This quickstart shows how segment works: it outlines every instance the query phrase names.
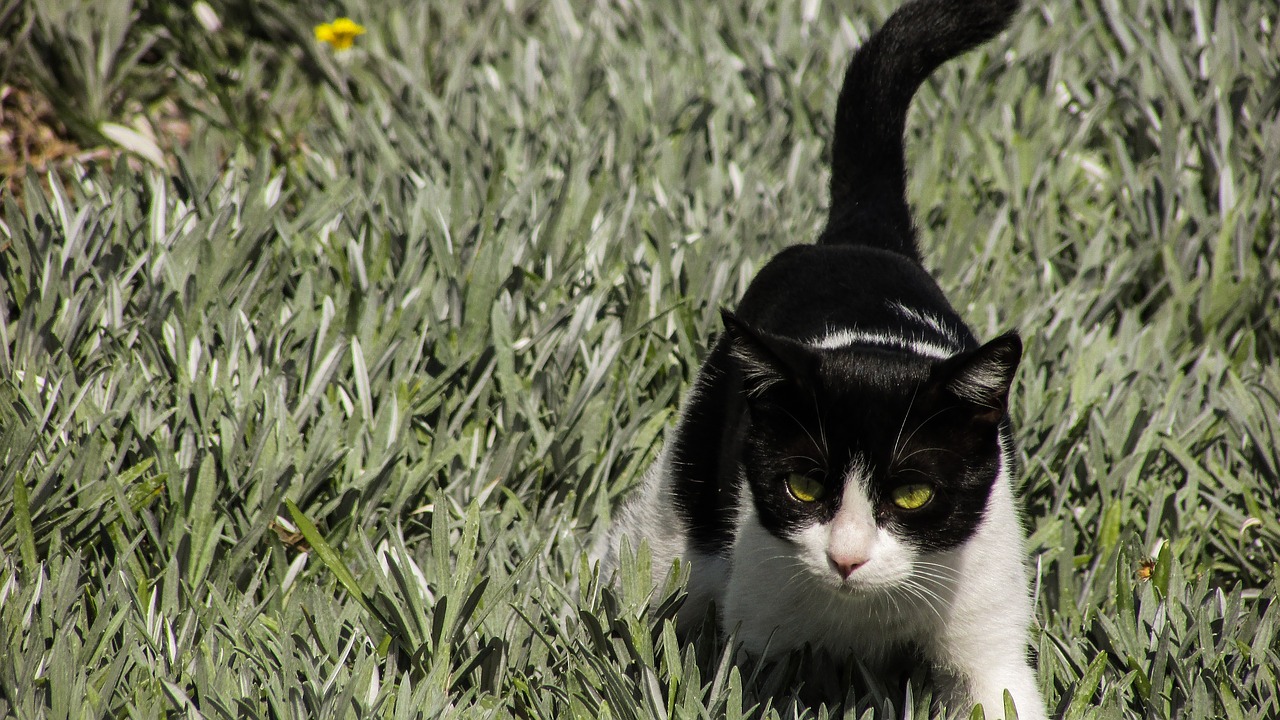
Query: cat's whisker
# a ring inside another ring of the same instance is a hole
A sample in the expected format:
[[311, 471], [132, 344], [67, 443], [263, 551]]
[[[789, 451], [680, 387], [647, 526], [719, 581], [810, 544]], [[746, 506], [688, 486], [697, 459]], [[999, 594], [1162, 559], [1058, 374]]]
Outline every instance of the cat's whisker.
[[950, 579], [939, 576], [926, 573], [915, 573], [908, 578], [911, 583], [936, 595], [941, 591], [948, 591], [952, 589], [949, 585]]
[[811, 396], [814, 403], [815, 415], [818, 425], [819, 437], [821, 441], [821, 449], [824, 457], [830, 457], [830, 455], [825, 428], [825, 418], [815, 392]]
[[799, 427], [803, 430], [805, 434], [813, 445], [825, 454], [825, 444], [818, 441], [808, 427], [786, 408], [781, 408], [781, 411], [794, 422]]
[[903, 590], [929, 607], [941, 619], [941, 615], [934, 603], [942, 604], [945, 602], [943, 597], [933, 590], [919, 582], [918, 578], [913, 576], [909, 576], [902, 581], [900, 586]]
[[912, 562], [914, 566], [924, 568], [937, 568], [958, 574], [962, 571], [953, 565], [920, 559], [916, 559]]
[[894, 604], [894, 614], [900, 616], [902, 612], [900, 601], [901, 594], [899, 591], [903, 589], [899, 587], [892, 587], [891, 590], [894, 590], [889, 595]]
[[940, 623], [945, 623], [945, 619], [935, 603], [942, 603], [943, 599], [935, 593], [912, 581], [909, 580], [902, 585], [903, 589], [914, 597], [920, 600], [938, 619]]
[[927, 582], [939, 590], [951, 591], [958, 583], [962, 576], [958, 573], [947, 575], [934, 571], [926, 570], [922, 570], [915, 573], [914, 577], [920, 582]]
[[898, 463], [904, 462], [918, 454], [926, 452], [939, 452], [948, 453], [954, 455], [961, 456], [961, 453], [949, 448], [934, 446], [921, 448], [912, 452], [904, 457], [897, 459]]
[[937, 576], [918, 575], [916, 581], [922, 585], [927, 586], [937, 592], [944, 592], [948, 594], [952, 593], [958, 583], [955, 581], [959, 578], [945, 578]]
[[963, 577], [964, 574], [954, 568], [950, 568], [946, 565], [923, 565], [916, 564], [916, 567], [919, 571], [920, 577], [942, 580], [953, 580]]
[[912, 395], [902, 419], [898, 432], [896, 436], [891, 454], [891, 464], [896, 459], [900, 449], [900, 443], [902, 434], [917, 398], [920, 386], [917, 384], [913, 391]]
[[807, 564], [802, 560], [793, 556], [776, 556], [769, 559], [770, 561], [785, 560], [787, 561], [781, 565], [781, 569], [798, 569], [802, 571], [807, 569]]
[[939, 410], [921, 422], [916, 427], [903, 443], [904, 446], [909, 444], [916, 434], [935, 418], [947, 412], [950, 408], [944, 408]]
[[816, 468], [820, 469], [824, 467], [824, 464], [817, 459], [807, 455], [792, 455], [781, 458], [782, 461], [803, 460], [807, 461], [813, 464]]

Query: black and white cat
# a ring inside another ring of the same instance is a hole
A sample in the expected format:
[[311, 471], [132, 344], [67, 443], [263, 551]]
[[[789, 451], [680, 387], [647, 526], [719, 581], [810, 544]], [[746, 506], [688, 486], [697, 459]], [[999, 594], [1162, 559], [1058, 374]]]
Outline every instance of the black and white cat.
[[710, 602], [717, 604], [724, 631], [736, 630], [746, 652], [769, 656], [806, 645], [844, 657], [853, 652], [871, 668], [914, 658], [930, 662], [952, 712], [963, 717], [979, 702], [989, 718], [1001, 716], [1007, 688], [1022, 719], [1047, 717], [1027, 651], [1032, 609], [1024, 560], [1024, 535], [1012, 490], [1013, 442], [1006, 412], [1008, 392], [1023, 349], [1014, 332], [980, 345], [921, 264], [905, 194], [903, 133], [907, 109], [917, 88], [940, 64], [1001, 32], [1017, 8], [1018, 0], [916, 0], [902, 7], [861, 47], [847, 69], [836, 112], [829, 222], [815, 245], [789, 247], [777, 255], [752, 282], [736, 311], [724, 314], [725, 330], [702, 368], [673, 433], [636, 496], [624, 505], [598, 552], [604, 575], [614, 572], [623, 548], [647, 545], [658, 584], [677, 561], [690, 563], [689, 597], [678, 619], [685, 626], [701, 620]]

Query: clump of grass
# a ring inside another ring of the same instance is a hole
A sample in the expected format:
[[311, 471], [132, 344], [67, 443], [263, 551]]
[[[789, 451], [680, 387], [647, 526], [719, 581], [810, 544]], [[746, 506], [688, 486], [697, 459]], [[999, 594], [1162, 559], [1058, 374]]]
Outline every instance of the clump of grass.
[[[618, 587], [602, 587], [583, 558], [615, 504], [644, 472], [728, 305], [776, 249], [812, 239], [822, 218], [829, 116], [844, 61], [894, 3], [845, 10], [811, 4], [426, 4], [356, 2], [341, 9], [370, 30], [341, 58], [313, 40], [310, 9], [211, 1], [224, 26], [213, 39], [167, 4], [109, 2], [95, 10], [121, 22], [10, 34], [11, 52], [122, 59], [41, 84], [70, 125], [128, 124], [152, 107], [177, 107], [191, 137], [156, 136], [165, 161], [147, 166], [118, 157], [66, 165], [61, 183], [29, 177], [0, 201], [0, 715], [151, 714], [481, 717], [925, 717], [930, 699], [924, 676], [904, 688], [799, 655], [772, 666], [733, 663], [732, 643], [711, 630], [681, 645], [668, 622], [683, 594], [679, 584], [652, 592], [629, 565]], [[911, 185], [929, 264], [981, 335], [1017, 326], [1029, 341], [1014, 400], [1037, 581], [1036, 653], [1046, 697], [1064, 717], [1261, 717], [1279, 714], [1276, 673], [1280, 372], [1276, 354], [1280, 219], [1277, 105], [1274, 8], [1185, 0], [1028, 7], [1001, 39], [944, 70], [919, 96], [909, 130]]]

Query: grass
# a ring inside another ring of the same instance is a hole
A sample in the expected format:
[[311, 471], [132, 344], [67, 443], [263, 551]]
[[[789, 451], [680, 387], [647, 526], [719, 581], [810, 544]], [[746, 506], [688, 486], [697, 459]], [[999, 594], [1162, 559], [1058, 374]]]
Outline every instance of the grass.
[[[209, 0], [222, 25], [212, 32], [159, 0], [0, 2], [0, 81], [57, 109], [56, 146], [0, 196], [0, 712], [12, 717], [924, 717], [928, 686], [913, 682], [908, 697], [853, 668], [827, 669], [800, 655], [773, 666], [734, 665], [727, 644], [709, 632], [682, 646], [669, 625], [679, 587], [649, 593], [632, 566], [617, 589], [599, 586], [582, 554], [651, 460], [719, 324], [718, 316], [776, 249], [813, 239], [822, 219], [831, 110], [844, 62], [895, 4], [578, 2], [283, 4]], [[1277, 569], [1280, 547], [1280, 70], [1274, 6], [1209, 0], [1081, 0], [1024, 8], [1006, 35], [944, 69], [918, 96], [909, 127], [910, 190], [929, 266], [982, 337], [1017, 327], [1028, 343], [1014, 398], [1037, 588], [1036, 652], [1050, 707], [1067, 718], [1244, 718], [1280, 716]], [[369, 28], [341, 57], [311, 38], [311, 27], [342, 13]]]

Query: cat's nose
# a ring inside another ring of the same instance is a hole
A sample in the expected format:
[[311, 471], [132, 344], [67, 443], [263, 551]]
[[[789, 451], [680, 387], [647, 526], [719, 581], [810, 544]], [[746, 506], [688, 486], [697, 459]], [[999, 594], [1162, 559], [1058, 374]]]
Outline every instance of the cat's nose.
[[832, 567], [841, 577], [846, 579], [856, 570], [867, 562], [867, 557], [860, 555], [842, 555], [838, 556], [834, 554], [828, 553], [828, 557], [829, 563]]

